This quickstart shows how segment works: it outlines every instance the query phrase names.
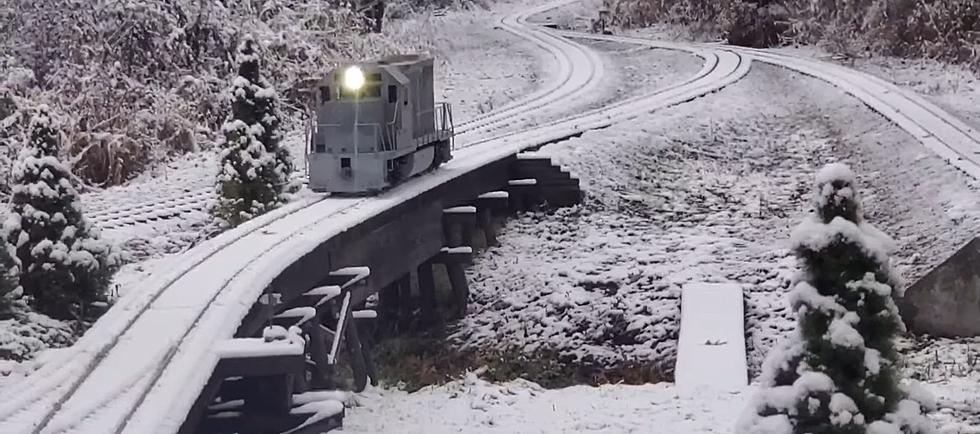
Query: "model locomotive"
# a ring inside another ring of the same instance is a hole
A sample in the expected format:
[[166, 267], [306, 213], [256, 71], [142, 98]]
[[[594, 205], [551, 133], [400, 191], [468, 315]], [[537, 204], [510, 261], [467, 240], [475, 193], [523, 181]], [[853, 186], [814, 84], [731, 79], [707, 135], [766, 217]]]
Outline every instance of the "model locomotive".
[[437, 167], [452, 158], [453, 134], [452, 112], [450, 104], [434, 102], [432, 57], [418, 55], [397, 55], [370, 62], [337, 68], [316, 84], [314, 111], [309, 133], [308, 166], [309, 186], [312, 191], [348, 194], [372, 194], [383, 190], [418, 174]]

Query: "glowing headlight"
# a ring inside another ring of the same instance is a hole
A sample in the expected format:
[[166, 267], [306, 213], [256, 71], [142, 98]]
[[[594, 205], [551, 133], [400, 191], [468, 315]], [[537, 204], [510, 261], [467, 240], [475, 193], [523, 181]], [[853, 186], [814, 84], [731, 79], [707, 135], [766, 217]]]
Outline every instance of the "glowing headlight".
[[355, 91], [359, 90], [365, 84], [365, 78], [361, 69], [356, 66], [351, 66], [344, 71], [343, 80], [343, 85], [350, 90]]

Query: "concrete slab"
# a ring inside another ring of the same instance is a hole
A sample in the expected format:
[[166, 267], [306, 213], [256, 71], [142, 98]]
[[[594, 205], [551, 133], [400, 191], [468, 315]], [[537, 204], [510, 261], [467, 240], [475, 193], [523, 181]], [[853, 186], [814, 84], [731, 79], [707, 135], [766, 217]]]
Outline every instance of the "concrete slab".
[[675, 382], [680, 393], [687, 394], [709, 391], [723, 392], [743, 389], [748, 383], [744, 331], [743, 289], [738, 283], [693, 283], [685, 286], [682, 291], [681, 303], [681, 320], [677, 358], [675, 370]]

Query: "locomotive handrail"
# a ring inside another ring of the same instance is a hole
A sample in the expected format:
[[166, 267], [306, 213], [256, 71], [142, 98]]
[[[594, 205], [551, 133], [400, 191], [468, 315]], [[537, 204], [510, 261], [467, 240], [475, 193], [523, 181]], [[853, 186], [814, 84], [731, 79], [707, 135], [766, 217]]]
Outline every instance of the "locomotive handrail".
[[385, 125], [386, 139], [388, 139], [388, 143], [385, 143], [384, 150], [389, 151], [393, 150], [397, 147], [395, 129], [394, 124], [398, 119], [399, 113], [401, 110], [397, 109], [397, 100], [396, 103], [396, 108], [394, 111], [394, 115], [391, 121]]

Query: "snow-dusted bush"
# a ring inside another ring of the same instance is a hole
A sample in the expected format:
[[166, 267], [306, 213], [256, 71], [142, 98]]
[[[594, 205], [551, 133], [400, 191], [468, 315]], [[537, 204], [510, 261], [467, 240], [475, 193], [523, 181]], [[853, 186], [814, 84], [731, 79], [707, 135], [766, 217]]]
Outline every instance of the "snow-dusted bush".
[[35, 110], [30, 119], [28, 140], [21, 148], [20, 158], [13, 168], [12, 209], [3, 226], [4, 239], [15, 247], [17, 257], [21, 265], [18, 278], [25, 295], [29, 296], [38, 311], [57, 319], [76, 319], [82, 316], [87, 303], [102, 298], [119, 261], [118, 256], [84, 217], [78, 203], [78, 194], [73, 186], [69, 169], [58, 159], [60, 136], [45, 105]]
[[289, 184], [292, 164], [288, 151], [281, 146], [280, 117], [274, 88], [260, 76], [259, 57], [255, 41], [246, 37], [239, 50], [239, 71], [232, 81], [230, 92], [233, 100], [231, 117], [222, 127], [223, 136], [217, 185], [219, 196], [215, 209], [216, 216], [224, 226], [236, 226], [249, 219], [272, 209], [285, 202], [293, 186]]
[[970, 64], [980, 71], [980, 51], [975, 49], [980, 42], [980, 7], [975, 0], [920, 1], [916, 0], [627, 0], [615, 2], [614, 23], [629, 26], [640, 26], [658, 22], [667, 22], [691, 26], [707, 35], [726, 37], [730, 42], [741, 45], [772, 45], [780, 42], [819, 43], [831, 50], [853, 55], [864, 49], [893, 55], [937, 58]]
[[[303, 87], [341, 60], [417, 49], [379, 35], [363, 35], [366, 24], [347, 6], [321, 0], [234, 0], [212, 1], [184, 0], [121, 0], [117, 1], [7, 0], [0, 3], [0, 81], [30, 72], [25, 98], [46, 104], [61, 113], [66, 152], [72, 156], [72, 170], [89, 184], [116, 185], [173, 154], [211, 146], [230, 103], [223, 96], [225, 77], [236, 69], [235, 52], [243, 33], [254, 33], [266, 50], [267, 77], [282, 91], [285, 121], [302, 122]], [[4, 87], [0, 82], [0, 107]]]
[[890, 255], [896, 246], [889, 237], [864, 220], [854, 175], [846, 165], [834, 163], [826, 166], [817, 174], [814, 195], [814, 211], [796, 228], [791, 237], [794, 248], [803, 265], [803, 274], [790, 293], [790, 303], [797, 315], [797, 330], [781, 348], [771, 353], [763, 368], [763, 388], [738, 423], [737, 432], [748, 434], [847, 434], [882, 433], [921, 434], [933, 432], [929, 420], [921, 413], [932, 406], [930, 400], [905, 388], [901, 383], [894, 340], [904, 328], [893, 298], [900, 295], [901, 279], [890, 267]]

